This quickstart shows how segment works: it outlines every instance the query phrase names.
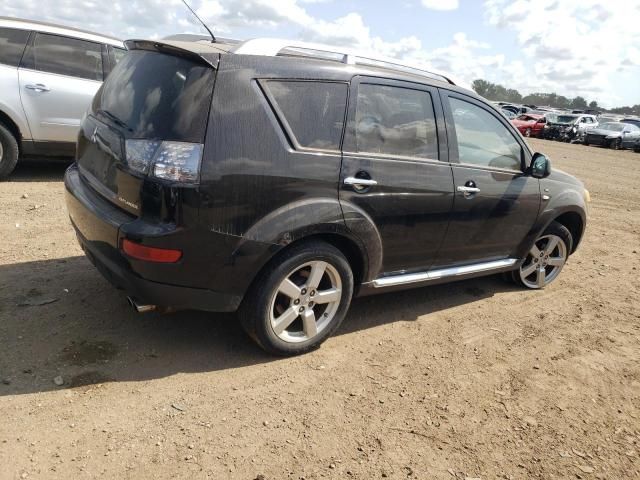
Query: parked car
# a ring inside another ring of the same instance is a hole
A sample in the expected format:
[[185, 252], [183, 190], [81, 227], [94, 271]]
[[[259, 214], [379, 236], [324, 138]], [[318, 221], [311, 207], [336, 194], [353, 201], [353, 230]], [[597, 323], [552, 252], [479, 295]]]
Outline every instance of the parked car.
[[520, 132], [524, 137], [538, 137], [542, 135], [543, 129], [546, 122], [544, 115], [534, 114], [523, 114], [511, 120], [511, 122]]
[[584, 235], [588, 194], [580, 180], [552, 168], [545, 155], [531, 152], [526, 142], [496, 108], [472, 92], [457, 86], [447, 77], [348, 51], [336, 55], [336, 48], [288, 41], [256, 39], [232, 46], [213, 43], [128, 40], [129, 51], [100, 88], [80, 129], [76, 162], [65, 173], [66, 200], [72, 225], [87, 256], [107, 279], [125, 290], [136, 310], [189, 309], [238, 312], [243, 327], [265, 350], [278, 354], [298, 354], [316, 347], [339, 327], [353, 297], [504, 272], [524, 288], [543, 288], [555, 280]]
[[640, 118], [631, 117], [627, 117], [620, 120], [623, 123], [627, 123], [640, 127]]
[[104, 78], [126, 51], [122, 41], [86, 31], [45, 23], [0, 17], [0, 179], [5, 178], [13, 171], [19, 159], [31, 156], [72, 158], [75, 151], [75, 143], [81, 119]]
[[576, 138], [582, 138], [587, 130], [597, 127], [598, 123], [597, 118], [593, 115], [584, 114], [580, 115], [576, 114], [547, 114], [547, 121], [542, 134], [544, 139], [551, 139], [569, 142]]
[[640, 153], [640, 139], [637, 139], [632, 150], [636, 153]]
[[500, 108], [500, 111], [507, 119], [512, 120], [516, 118], [517, 116], [513, 111], [506, 109]]
[[584, 145], [595, 145], [604, 146], [616, 149], [634, 148], [637, 142], [640, 138], [640, 127], [630, 124], [620, 122], [616, 123], [611, 122], [600, 125], [595, 129], [589, 131], [585, 137]]

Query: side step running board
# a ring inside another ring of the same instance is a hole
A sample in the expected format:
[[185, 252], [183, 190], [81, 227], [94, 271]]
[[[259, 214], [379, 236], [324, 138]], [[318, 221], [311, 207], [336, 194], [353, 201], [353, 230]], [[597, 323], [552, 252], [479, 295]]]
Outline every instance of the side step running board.
[[373, 281], [373, 286], [377, 288], [416, 283], [433, 281], [449, 277], [463, 276], [483, 272], [490, 272], [494, 270], [501, 270], [512, 266], [517, 263], [517, 259], [503, 259], [493, 261], [443, 269], [424, 272], [396, 275], [379, 278]]

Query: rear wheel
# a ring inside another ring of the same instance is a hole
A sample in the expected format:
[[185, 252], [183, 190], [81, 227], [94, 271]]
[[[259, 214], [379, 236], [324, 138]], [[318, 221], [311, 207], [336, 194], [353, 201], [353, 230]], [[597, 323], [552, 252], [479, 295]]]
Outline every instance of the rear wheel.
[[0, 124], [0, 180], [5, 179], [14, 170], [18, 160], [19, 150], [17, 141], [11, 132], [2, 124]]
[[242, 304], [239, 313], [243, 328], [266, 351], [279, 355], [294, 355], [304, 353], [316, 348], [336, 330], [343, 320], [349, 307], [353, 291], [353, 275], [348, 261], [338, 249], [324, 242], [313, 241], [293, 247], [268, 265], [255, 281]]
[[524, 136], [527, 137], [531, 137], [532, 132], [531, 128], [527, 128], [524, 133]]
[[610, 144], [612, 149], [616, 150], [620, 150], [622, 146], [622, 142], [620, 138], [612, 140]]
[[539, 238], [535, 241], [520, 268], [512, 273], [512, 278], [518, 285], [533, 289], [542, 289], [558, 277], [567, 260], [572, 248], [572, 237], [570, 231], [560, 223], [552, 222]]

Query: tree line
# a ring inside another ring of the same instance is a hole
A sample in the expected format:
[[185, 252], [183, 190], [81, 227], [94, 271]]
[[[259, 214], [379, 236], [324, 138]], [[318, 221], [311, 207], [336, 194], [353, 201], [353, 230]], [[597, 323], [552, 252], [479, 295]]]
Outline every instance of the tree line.
[[[583, 96], [577, 96], [573, 98], [569, 98], [555, 93], [534, 93], [524, 96], [514, 89], [508, 89], [504, 86], [480, 79], [476, 79], [472, 83], [473, 90], [480, 95], [490, 100], [511, 102], [521, 104], [531, 104], [566, 109], [585, 109], [604, 110], [595, 100], [588, 102]], [[632, 106], [627, 106], [608, 109], [609, 112], [620, 114], [628, 114], [640, 115], [640, 104]]]

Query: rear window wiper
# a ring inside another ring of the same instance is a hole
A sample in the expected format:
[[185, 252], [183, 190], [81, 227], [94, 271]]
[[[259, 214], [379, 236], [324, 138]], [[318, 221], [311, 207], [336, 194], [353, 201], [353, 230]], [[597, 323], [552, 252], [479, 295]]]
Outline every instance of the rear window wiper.
[[133, 129], [129, 127], [126, 123], [110, 112], [106, 110], [100, 109], [98, 109], [95, 113], [103, 115], [108, 118], [114, 123], [122, 128], [123, 128], [130, 132], [133, 132]]

